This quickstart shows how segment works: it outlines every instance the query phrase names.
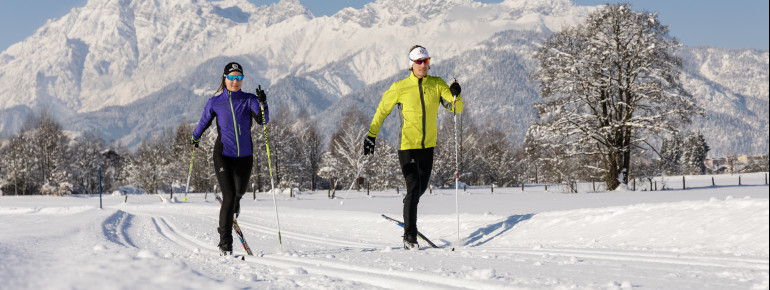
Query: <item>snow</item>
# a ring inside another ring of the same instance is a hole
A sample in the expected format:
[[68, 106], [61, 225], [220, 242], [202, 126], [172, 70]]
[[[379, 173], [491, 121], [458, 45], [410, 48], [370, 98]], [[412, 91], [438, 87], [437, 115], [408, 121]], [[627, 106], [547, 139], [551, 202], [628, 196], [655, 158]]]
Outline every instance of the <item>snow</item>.
[[[435, 189], [421, 198], [418, 224], [422, 232], [441, 248], [410, 251], [401, 249], [401, 228], [379, 217], [382, 213], [400, 219], [402, 196], [392, 191], [375, 192], [351, 191], [341, 207], [339, 200], [326, 199], [326, 191], [296, 193], [296, 198], [288, 198], [288, 191], [277, 195], [283, 245], [279, 245], [271, 193], [246, 194], [239, 223], [254, 254], [243, 261], [218, 256], [216, 248], [218, 206], [211, 193], [191, 193], [183, 203], [179, 194], [173, 198], [119, 193], [103, 195], [103, 209], [99, 208], [99, 196], [0, 196], [0, 289], [113, 289], [128, 288], [159, 289], [318, 288], [333, 289], [370, 288], [572, 289], [768, 289], [769, 248], [768, 195], [765, 173], [742, 175], [739, 187], [737, 174], [715, 176], [716, 187], [711, 184], [711, 176], [687, 176], [687, 190], [681, 190], [681, 177], [668, 177], [669, 181], [657, 180], [673, 190], [592, 192], [593, 184], [580, 184], [580, 194], [564, 194], [558, 185], [527, 185], [525, 189], [477, 187], [459, 191], [461, 246], [456, 245], [455, 189]], [[236, 241], [236, 254], [244, 254]]]

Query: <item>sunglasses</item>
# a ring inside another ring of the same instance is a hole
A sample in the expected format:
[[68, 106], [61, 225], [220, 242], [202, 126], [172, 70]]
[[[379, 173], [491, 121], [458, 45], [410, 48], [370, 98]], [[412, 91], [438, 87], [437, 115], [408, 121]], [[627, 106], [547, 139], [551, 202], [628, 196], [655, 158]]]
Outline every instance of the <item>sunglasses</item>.
[[425, 59], [422, 59], [414, 60], [414, 63], [418, 65], [422, 65], [424, 63], [429, 64], [430, 60], [429, 58]]
[[224, 75], [228, 80], [233, 81], [237, 80], [238, 81], [242, 81], [244, 77], [243, 75], [233, 76], [235, 75]]

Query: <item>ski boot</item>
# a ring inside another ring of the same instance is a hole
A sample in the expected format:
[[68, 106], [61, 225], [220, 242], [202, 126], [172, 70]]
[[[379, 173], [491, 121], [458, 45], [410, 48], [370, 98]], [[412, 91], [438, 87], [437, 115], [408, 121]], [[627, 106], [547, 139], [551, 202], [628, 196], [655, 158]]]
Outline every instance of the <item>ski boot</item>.
[[414, 235], [408, 235], [406, 234], [402, 237], [404, 237], [403, 241], [404, 245], [404, 249], [409, 250], [418, 250], [419, 246], [416, 240], [416, 236]]
[[221, 255], [223, 256], [227, 256], [232, 255], [233, 249], [232, 242], [233, 244], [233, 239], [231, 230], [223, 230], [222, 228], [218, 228], [218, 231], [220, 235], [220, 240], [218, 246]]

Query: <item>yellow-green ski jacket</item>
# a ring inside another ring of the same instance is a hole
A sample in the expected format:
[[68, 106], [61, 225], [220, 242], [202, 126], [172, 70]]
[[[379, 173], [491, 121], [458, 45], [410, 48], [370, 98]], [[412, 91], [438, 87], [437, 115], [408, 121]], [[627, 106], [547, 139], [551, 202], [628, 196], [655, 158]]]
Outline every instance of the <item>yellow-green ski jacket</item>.
[[[403, 118], [401, 136], [401, 150], [420, 149], [435, 147], [437, 138], [437, 120], [438, 108], [440, 104], [447, 110], [452, 112], [452, 105], [453, 97], [450, 92], [449, 87], [442, 78], [429, 75], [419, 80], [411, 71], [409, 77], [394, 83], [383, 95], [368, 131], [368, 136], [376, 137], [383, 122], [397, 104], [401, 104], [401, 114]], [[456, 102], [456, 112], [460, 113], [464, 106], [460, 95]]]

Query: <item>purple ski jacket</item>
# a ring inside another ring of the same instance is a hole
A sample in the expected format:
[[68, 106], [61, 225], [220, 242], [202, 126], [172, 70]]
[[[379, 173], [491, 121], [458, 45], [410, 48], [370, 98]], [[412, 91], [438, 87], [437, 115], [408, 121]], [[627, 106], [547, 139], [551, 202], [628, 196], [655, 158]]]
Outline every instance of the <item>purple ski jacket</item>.
[[[217, 120], [217, 132], [218, 134], [214, 148], [214, 152], [226, 157], [243, 157], [252, 155], [252, 142], [250, 129], [252, 124], [252, 118], [262, 125], [262, 113], [256, 95], [241, 91], [231, 92], [226, 89], [222, 94], [212, 97], [208, 100], [205, 106], [200, 120], [192, 135], [195, 140], [200, 140], [203, 133], [211, 124], [215, 116]], [[269, 121], [269, 113], [266, 103], [264, 109], [264, 122], [266, 125]]]

